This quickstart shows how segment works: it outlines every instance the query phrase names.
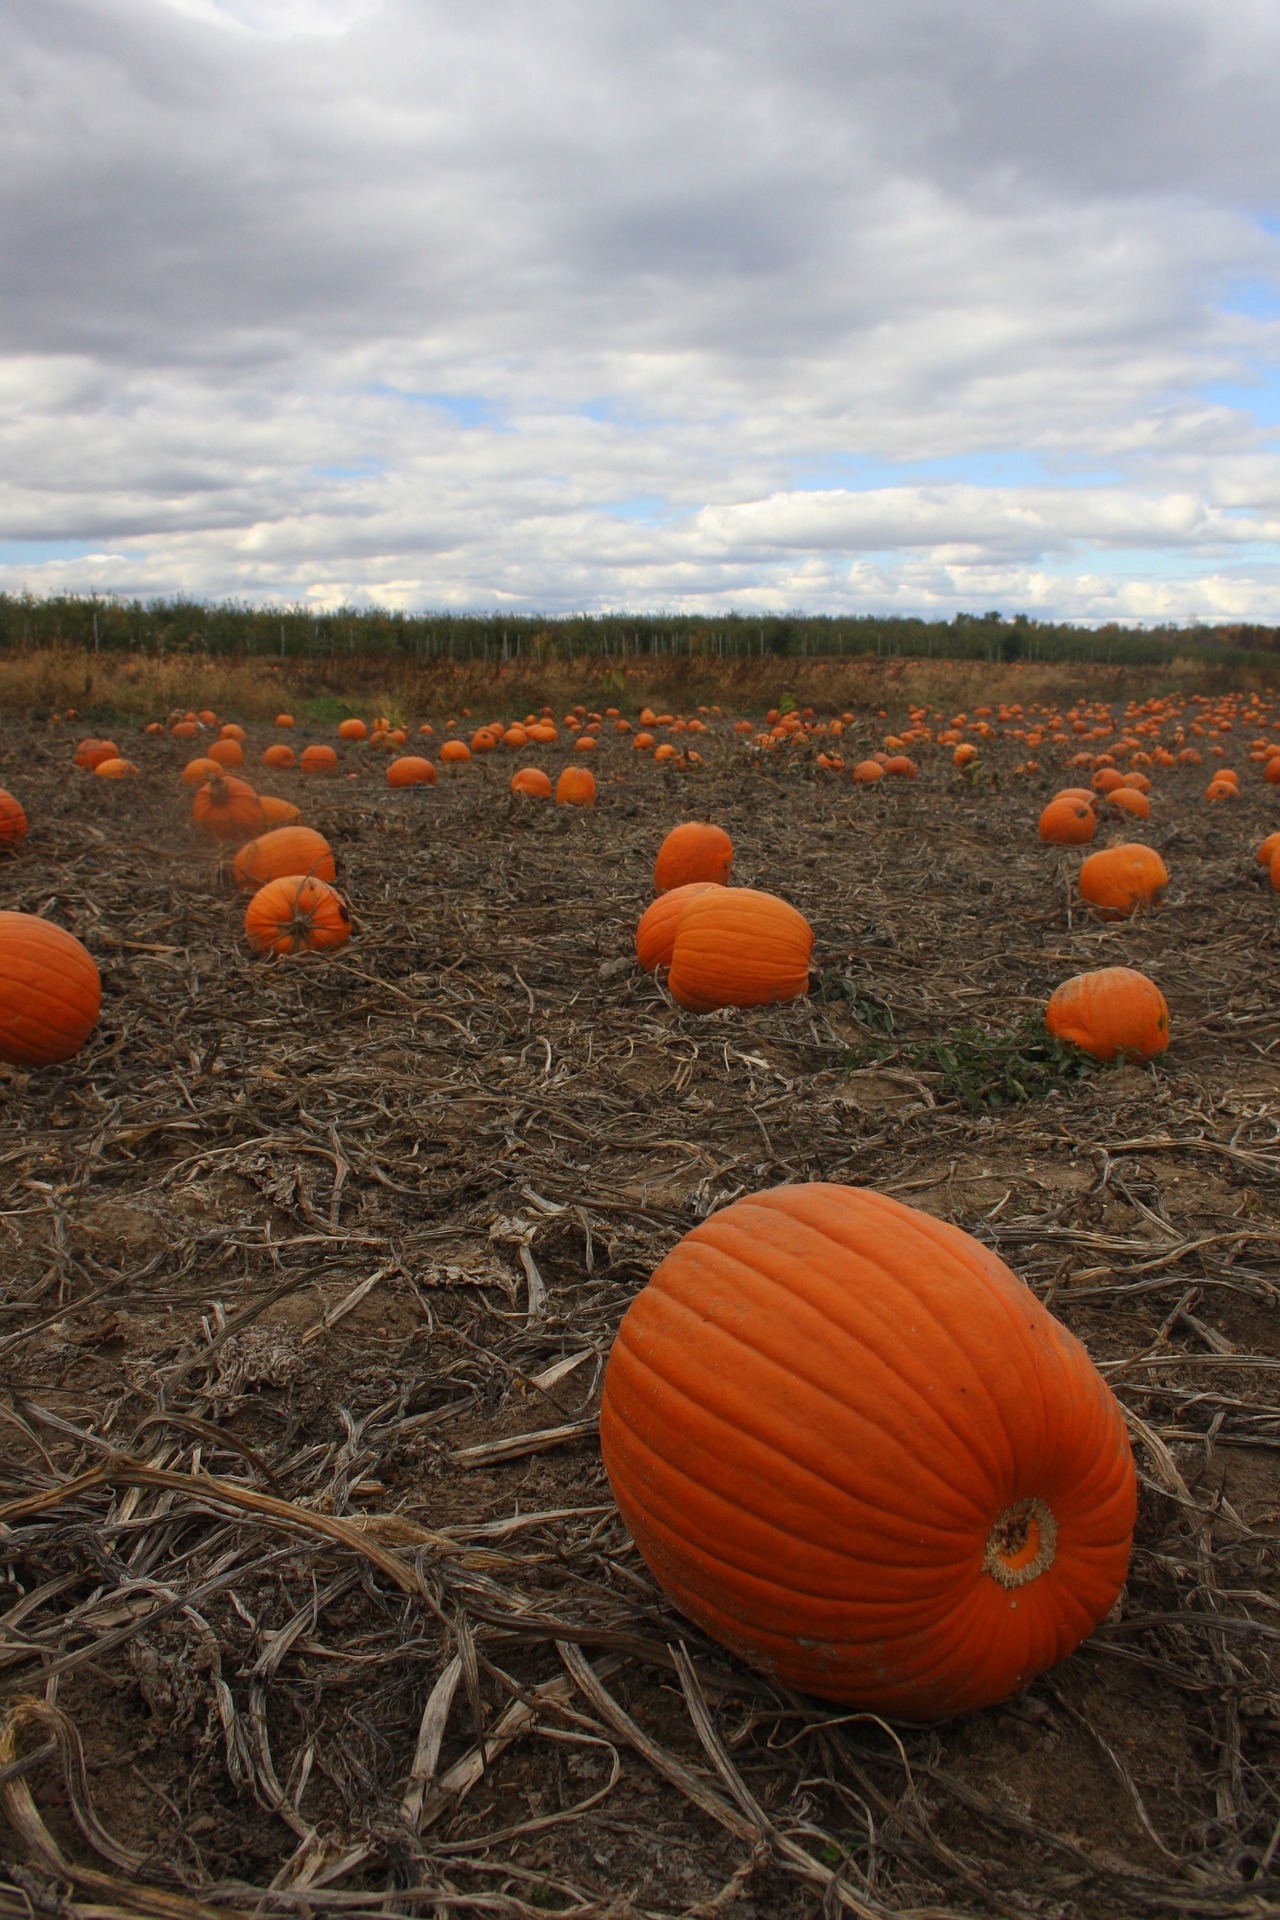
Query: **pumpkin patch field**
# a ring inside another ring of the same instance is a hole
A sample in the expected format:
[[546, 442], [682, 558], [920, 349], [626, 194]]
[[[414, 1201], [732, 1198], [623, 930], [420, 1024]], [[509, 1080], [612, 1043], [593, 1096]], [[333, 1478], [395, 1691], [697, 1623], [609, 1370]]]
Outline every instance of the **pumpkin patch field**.
[[996, 666], [959, 709], [880, 690], [864, 703], [666, 706], [654, 687], [582, 684], [572, 700], [364, 705], [321, 718], [272, 682], [258, 707], [0, 718], [0, 1916], [581, 1916], [583, 1920], [829, 1920], [829, 1916], [1262, 1916], [1280, 1909], [1280, 695], [1185, 691], [1031, 700]]

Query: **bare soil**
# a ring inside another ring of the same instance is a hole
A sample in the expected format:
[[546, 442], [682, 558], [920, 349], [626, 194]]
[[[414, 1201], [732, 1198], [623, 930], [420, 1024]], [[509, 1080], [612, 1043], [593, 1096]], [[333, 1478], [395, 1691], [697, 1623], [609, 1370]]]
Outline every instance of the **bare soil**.
[[[711, 736], [702, 770], [673, 774], [606, 740], [593, 812], [514, 802], [496, 759], [434, 789], [389, 793], [365, 752], [336, 780], [271, 779], [334, 844], [357, 932], [341, 955], [268, 965], [249, 956], [225, 862], [190, 832], [177, 743], [129, 738], [142, 778], [115, 786], [71, 771], [68, 731], [11, 721], [0, 729], [0, 777], [28, 806], [30, 839], [0, 870], [0, 905], [48, 913], [81, 935], [103, 969], [103, 1020], [76, 1061], [35, 1075], [0, 1068], [0, 1915], [324, 1915], [1019, 1916], [1279, 1914], [1280, 1112], [1277, 899], [1252, 851], [1276, 821], [1277, 795], [1243, 764], [1241, 805], [1205, 805], [1206, 769], [1162, 773], [1145, 839], [1163, 851], [1173, 880], [1161, 912], [1104, 927], [1072, 905], [1077, 856], [1041, 847], [1034, 822], [1054, 779], [1018, 780], [999, 746], [966, 783], [939, 753], [915, 781], [854, 790], [798, 753], [757, 763], [730, 735]], [[705, 1640], [657, 1592], [614, 1512], [593, 1429], [603, 1365], [624, 1308], [680, 1233], [742, 1191], [807, 1178], [872, 1185], [948, 1219], [990, 1243], [1088, 1345], [1131, 1416], [1143, 1495], [1124, 1607], [1070, 1660], [1004, 1705], [934, 1729], [893, 1726], [777, 1690]], [[781, 1009], [690, 1017], [634, 966], [632, 939], [663, 833], [701, 815], [733, 834], [736, 880], [781, 892], [816, 928], [812, 994]], [[1157, 1064], [1052, 1077], [1021, 1100], [1000, 1075], [1000, 1044], [1069, 972], [1116, 961], [1143, 967], [1169, 998], [1173, 1044]], [[938, 1042], [990, 1033], [992, 1076], [950, 1074]]]

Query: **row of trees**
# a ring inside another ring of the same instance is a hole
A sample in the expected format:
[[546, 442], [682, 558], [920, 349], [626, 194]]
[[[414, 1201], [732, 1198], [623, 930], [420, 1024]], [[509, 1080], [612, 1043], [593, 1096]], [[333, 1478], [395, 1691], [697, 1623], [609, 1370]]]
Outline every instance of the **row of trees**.
[[42, 599], [0, 594], [0, 651], [61, 647], [91, 651], [266, 656], [297, 660], [392, 653], [422, 660], [542, 662], [580, 658], [674, 657], [736, 659], [754, 656], [835, 658], [870, 654], [959, 659], [1089, 661], [1139, 665], [1166, 662], [1174, 655], [1248, 662], [1280, 648], [1280, 629], [1259, 626], [1144, 629], [1114, 625], [1097, 629], [988, 612], [941, 620], [872, 616], [620, 614], [551, 618], [524, 614], [403, 613], [382, 609], [342, 608], [322, 612], [178, 599], [138, 601], [67, 595]]

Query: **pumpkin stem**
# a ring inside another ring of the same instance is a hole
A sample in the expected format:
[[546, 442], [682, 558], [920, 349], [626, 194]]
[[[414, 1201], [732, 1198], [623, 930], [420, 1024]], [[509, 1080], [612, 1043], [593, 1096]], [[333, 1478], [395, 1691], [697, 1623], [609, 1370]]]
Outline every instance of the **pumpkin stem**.
[[1033, 1497], [1014, 1503], [999, 1515], [990, 1533], [984, 1556], [983, 1567], [1001, 1587], [1015, 1588], [1030, 1582], [1048, 1570], [1055, 1559], [1057, 1528], [1053, 1514], [1042, 1499]]

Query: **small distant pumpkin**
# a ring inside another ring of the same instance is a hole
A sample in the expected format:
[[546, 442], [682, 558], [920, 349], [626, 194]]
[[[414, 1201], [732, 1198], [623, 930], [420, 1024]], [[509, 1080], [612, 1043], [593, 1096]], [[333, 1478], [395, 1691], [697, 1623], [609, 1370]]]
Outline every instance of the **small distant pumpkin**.
[[1259, 848], [1257, 854], [1258, 863], [1269, 868], [1277, 853], [1280, 849], [1280, 831], [1276, 831], [1267, 836]]
[[61, 1063], [78, 1052], [99, 1018], [102, 985], [96, 963], [80, 941], [57, 924], [24, 912], [0, 911], [0, 1060], [21, 1067], [34, 1069]]
[[1089, 856], [1082, 865], [1078, 881], [1081, 897], [1104, 918], [1125, 918], [1141, 908], [1160, 905], [1168, 884], [1168, 873], [1162, 858], [1152, 849], [1137, 842], [1104, 849]]
[[91, 771], [103, 761], [118, 756], [118, 748], [112, 740], [87, 738], [79, 742], [76, 752], [76, 765]]
[[885, 770], [880, 761], [873, 759], [866, 759], [855, 764], [851, 773], [851, 779], [856, 784], [875, 784], [884, 778]]
[[99, 762], [93, 769], [95, 777], [110, 780], [123, 780], [137, 775], [140, 771], [136, 764], [126, 758], [115, 756]]
[[1143, 972], [1123, 966], [1113, 966], [1077, 975], [1062, 983], [1051, 996], [1046, 1009], [1045, 1024], [1049, 1032], [1102, 1062], [1109, 1062], [1121, 1057], [1148, 1060], [1167, 1049], [1170, 1019], [1167, 1004], [1159, 988]]
[[684, 822], [672, 829], [663, 840], [655, 862], [653, 881], [655, 895], [697, 881], [727, 885], [731, 875], [734, 853], [732, 839], [723, 828], [709, 823]]
[[471, 762], [471, 752], [465, 742], [452, 738], [443, 742], [439, 751], [439, 757], [442, 763], [452, 766], [462, 766]]
[[437, 785], [435, 765], [427, 758], [416, 755], [405, 755], [397, 758], [388, 765], [386, 774], [387, 784], [393, 788], [403, 788], [416, 785]]
[[28, 823], [24, 808], [15, 796], [6, 790], [0, 788], [0, 850], [14, 852], [27, 836]]
[[250, 945], [256, 953], [284, 956], [306, 951], [328, 951], [343, 946], [349, 938], [351, 927], [348, 909], [336, 889], [319, 879], [308, 876], [287, 876], [270, 881], [254, 894], [245, 911], [245, 933]]
[[[219, 734], [220, 739], [243, 744], [247, 737], [245, 729], [237, 723], [227, 722], [220, 727]], [[211, 725], [215, 722], [211, 718], [205, 723]]]
[[183, 784], [190, 786], [199, 786], [214, 778], [220, 777], [224, 770], [216, 761], [202, 755], [187, 762], [181, 776]]
[[368, 729], [364, 720], [357, 717], [349, 717], [340, 722], [337, 730], [340, 738], [347, 742], [364, 740], [368, 735]]
[[510, 785], [512, 793], [535, 799], [550, 800], [553, 790], [549, 776], [541, 769], [534, 767], [525, 767], [520, 769], [513, 775]]
[[239, 741], [233, 737], [221, 737], [211, 743], [207, 751], [207, 757], [224, 768], [240, 767], [245, 763], [243, 749]]
[[303, 751], [299, 762], [302, 772], [311, 775], [329, 775], [337, 772], [338, 762], [336, 751], [327, 744], [320, 743], [307, 746]]
[[743, 1007], [787, 1001], [806, 994], [813, 935], [807, 919], [788, 903], [767, 892], [745, 888], [713, 887], [687, 903], [677, 922], [668, 979], [671, 996], [686, 1010], [705, 1013], [722, 1007]]
[[281, 769], [292, 768], [295, 764], [295, 755], [293, 749], [281, 741], [268, 746], [261, 755], [262, 764], [269, 767]]
[[637, 961], [644, 971], [651, 972], [659, 967], [670, 968], [677, 925], [685, 907], [691, 899], [720, 883], [707, 880], [698, 880], [677, 885], [660, 894], [645, 911], [637, 926], [635, 938]]
[[282, 712], [276, 716], [274, 724], [280, 728], [293, 728], [295, 723], [292, 715], [286, 712]]
[[556, 784], [555, 795], [556, 804], [587, 808], [594, 806], [597, 791], [595, 776], [589, 766], [569, 765], [563, 769]]
[[302, 821], [301, 810], [295, 805], [274, 795], [263, 794], [258, 796], [264, 823], [269, 827], [293, 824]]
[[1146, 793], [1125, 785], [1110, 790], [1107, 795], [1108, 805], [1127, 816], [1147, 820], [1150, 816], [1150, 802]]
[[332, 850], [326, 839], [313, 829], [297, 825], [287, 825], [273, 829], [240, 847], [233, 864], [233, 877], [237, 886], [245, 890], [258, 889], [270, 881], [290, 875], [310, 875], [330, 883], [336, 879], [336, 864]]

